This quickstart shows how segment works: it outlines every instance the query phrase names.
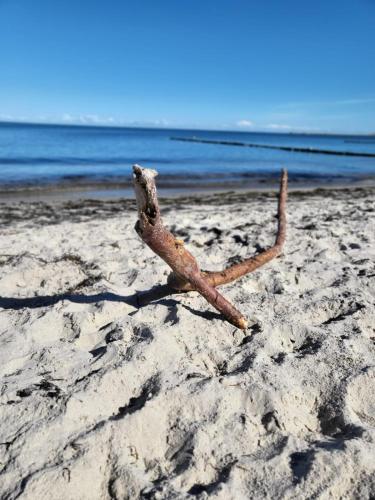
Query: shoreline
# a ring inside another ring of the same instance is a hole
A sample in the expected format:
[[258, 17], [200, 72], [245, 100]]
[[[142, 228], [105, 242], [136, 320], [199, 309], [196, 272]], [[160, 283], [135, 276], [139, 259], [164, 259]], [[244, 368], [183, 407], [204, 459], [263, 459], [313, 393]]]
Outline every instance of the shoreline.
[[[76, 182], [66, 182], [25, 185], [26, 184], [0, 186], [0, 203], [14, 203], [20, 201], [30, 202], [39, 201], [63, 201], [93, 199], [101, 200], [134, 199], [134, 191], [132, 181], [126, 181], [115, 182], [107, 181], [91, 182], [80, 181]], [[244, 178], [238, 180], [195, 182], [184, 182], [175, 178], [168, 180], [162, 174], [158, 179], [157, 188], [161, 198], [177, 198], [189, 196], [212, 195], [212, 194], [225, 195], [229, 192], [248, 193], [258, 193], [277, 192], [279, 188], [279, 177], [275, 176]], [[323, 190], [328, 191], [336, 190], [369, 189], [375, 188], [375, 176], [353, 178], [321, 177], [307, 178], [303, 176], [290, 176], [288, 190], [290, 192]]]
[[[136, 206], [135, 197], [109, 198], [79, 198], [74, 199], [64, 196], [60, 198], [53, 196], [45, 199], [36, 198], [0, 200], [0, 226], [7, 227], [20, 223], [49, 225], [66, 222], [101, 221], [115, 217], [125, 212], [136, 212]], [[250, 203], [271, 204], [276, 214], [278, 194], [278, 189], [271, 190], [236, 190], [221, 192], [187, 193], [176, 196], [167, 196], [159, 190], [159, 200], [162, 214], [167, 214], [171, 211], [183, 209], [193, 211], [200, 207], [220, 207], [225, 206], [229, 211], [238, 207], [245, 207]], [[346, 187], [303, 189], [288, 190], [288, 203], [320, 203], [323, 199], [342, 203], [351, 200], [351, 204], [363, 199], [375, 199], [375, 186], [364, 186], [360, 187]]]

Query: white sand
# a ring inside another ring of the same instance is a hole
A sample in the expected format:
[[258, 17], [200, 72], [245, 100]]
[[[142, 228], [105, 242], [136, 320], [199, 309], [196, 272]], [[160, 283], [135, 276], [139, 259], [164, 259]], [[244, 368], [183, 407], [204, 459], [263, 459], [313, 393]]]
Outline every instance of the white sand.
[[[137, 310], [128, 296], [166, 281], [168, 267], [141, 242], [133, 229], [136, 218], [135, 210], [116, 211], [122, 204], [89, 204], [79, 210], [69, 205], [46, 208], [36, 204], [0, 209], [11, 221], [0, 232], [0, 302], [0, 498], [5, 499], [155, 499], [211, 498], [228, 499], [370, 498], [375, 495], [375, 211], [374, 192], [362, 190], [352, 197], [348, 191], [317, 195], [292, 195], [288, 204], [289, 228], [284, 255], [251, 275], [221, 289], [246, 316], [252, 325], [243, 333], [227, 323], [196, 293], [171, 296]], [[220, 269], [233, 256], [247, 256], [272, 243], [274, 237], [276, 201], [258, 196], [253, 199], [238, 195], [237, 202], [181, 207], [168, 206], [163, 220], [170, 227], [174, 225], [204, 269]], [[35, 302], [22, 299], [41, 295]]]

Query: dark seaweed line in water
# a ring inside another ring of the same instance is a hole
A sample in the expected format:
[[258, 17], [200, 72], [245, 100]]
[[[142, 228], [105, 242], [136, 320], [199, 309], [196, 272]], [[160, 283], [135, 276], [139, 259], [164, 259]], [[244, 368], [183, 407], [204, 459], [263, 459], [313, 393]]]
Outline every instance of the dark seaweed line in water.
[[258, 148], [278, 150], [293, 152], [320, 154], [341, 156], [362, 157], [375, 157], [375, 153], [356, 152], [344, 151], [326, 150], [322, 149], [306, 148], [287, 146], [274, 146], [270, 145], [246, 143], [237, 141], [222, 141], [206, 139], [194, 137], [189, 138], [179, 137], [170, 137], [170, 139], [176, 141], [193, 142], [209, 144], [225, 145], [230, 146], [237, 146], [254, 148]]

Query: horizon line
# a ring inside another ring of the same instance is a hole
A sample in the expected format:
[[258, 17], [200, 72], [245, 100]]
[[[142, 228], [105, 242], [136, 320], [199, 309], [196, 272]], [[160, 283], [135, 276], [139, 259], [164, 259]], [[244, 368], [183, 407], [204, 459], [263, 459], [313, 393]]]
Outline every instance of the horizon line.
[[77, 123], [52, 122], [13, 120], [4, 120], [0, 119], [0, 126], [5, 125], [27, 126], [54, 127], [92, 128], [109, 129], [129, 129], [152, 130], [171, 130], [213, 132], [249, 133], [257, 133], [277, 135], [285, 135], [336, 136], [374, 136], [375, 132], [343, 132], [321, 131], [313, 131], [293, 129], [287, 130], [262, 130], [261, 127], [258, 129], [247, 130], [232, 128], [205, 128], [177, 127], [154, 125], [138, 125], [134, 124], [130, 125], [123, 124]]

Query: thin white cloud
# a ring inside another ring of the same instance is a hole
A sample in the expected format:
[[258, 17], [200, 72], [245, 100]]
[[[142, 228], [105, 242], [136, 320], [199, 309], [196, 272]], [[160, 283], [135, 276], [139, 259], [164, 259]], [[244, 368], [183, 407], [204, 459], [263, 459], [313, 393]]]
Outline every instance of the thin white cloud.
[[274, 123], [266, 125], [266, 128], [274, 130], [291, 130], [293, 127], [289, 125], [283, 124], [272, 124]]
[[80, 115], [76, 116], [68, 113], [64, 113], [61, 117], [61, 121], [64, 123], [76, 124], [89, 125], [116, 125], [116, 120], [112, 117], [101, 117], [95, 114]]
[[237, 127], [245, 128], [254, 127], [255, 123], [251, 121], [246, 119], [243, 119], [236, 122], [236, 124]]
[[165, 119], [161, 119], [159, 120], [152, 120], [136, 121], [128, 122], [129, 127], [130, 126], [134, 126], [153, 127], [165, 127], [170, 126], [170, 122], [169, 122]]
[[370, 97], [368, 98], [352, 98], [340, 100], [324, 101], [298, 101], [282, 103], [276, 106], [277, 109], [291, 109], [307, 107], [316, 106], [326, 107], [333, 106], [349, 106], [356, 105], [375, 104], [375, 97]]
[[15, 118], [10, 115], [6, 114], [0, 114], [0, 121], [5, 121], [3, 122], [9, 121], [11, 121]]
[[149, 120], [144, 120], [128, 121], [120, 119], [116, 119], [110, 116], [109, 117], [105, 117], [94, 114], [78, 115], [73, 115], [68, 113], [64, 113], [60, 120], [64, 123], [74, 124], [89, 125], [110, 125], [114, 126], [155, 127], [166, 127], [171, 124], [165, 119]]
[[22, 116], [16, 116], [8, 114], [0, 113], [0, 121], [7, 122], [51, 124], [88, 125], [116, 126], [161, 128], [166, 127], [170, 127], [174, 124], [165, 119], [145, 120], [128, 120], [115, 118], [112, 116], [103, 116], [95, 114], [79, 114], [65, 113], [58, 115], [42, 115], [30, 117]]
[[0, 122], [20, 123], [29, 123], [36, 122], [38, 121], [34, 119], [27, 116], [17, 116], [6, 114], [0, 114]]
[[282, 124], [273, 123], [266, 125], [264, 128], [267, 130], [277, 131], [284, 132], [288, 132], [286, 131], [292, 132], [299, 133], [297, 132], [306, 133], [321, 132], [321, 129], [316, 127], [302, 126], [294, 126], [287, 124]]
[[61, 118], [63, 122], [70, 122], [74, 121], [74, 117], [68, 113], [64, 113]]
[[375, 98], [369, 98], [367, 99], [352, 99], [337, 101], [333, 101], [332, 104], [339, 105], [349, 105], [364, 104], [368, 104], [375, 103]]

